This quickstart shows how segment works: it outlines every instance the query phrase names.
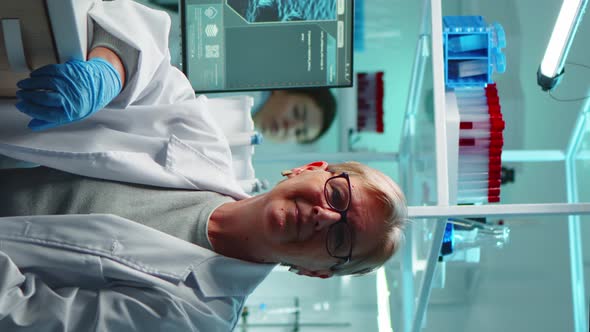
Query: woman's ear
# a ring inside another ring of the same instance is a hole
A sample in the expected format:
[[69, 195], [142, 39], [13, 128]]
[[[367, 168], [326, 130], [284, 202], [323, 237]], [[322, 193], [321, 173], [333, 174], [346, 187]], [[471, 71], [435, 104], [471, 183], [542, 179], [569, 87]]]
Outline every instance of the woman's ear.
[[305, 165], [303, 166], [297, 167], [290, 170], [285, 170], [280, 173], [284, 176], [290, 177], [289, 178], [293, 176], [298, 175], [304, 171], [313, 170], [327, 170], [328, 166], [328, 163], [324, 161], [317, 161]]
[[304, 276], [320, 278], [325, 279], [329, 278], [333, 276], [333, 272], [328, 270], [316, 271], [306, 270], [305, 268], [292, 266], [289, 270], [290, 271], [295, 273], [299, 275], [304, 275]]

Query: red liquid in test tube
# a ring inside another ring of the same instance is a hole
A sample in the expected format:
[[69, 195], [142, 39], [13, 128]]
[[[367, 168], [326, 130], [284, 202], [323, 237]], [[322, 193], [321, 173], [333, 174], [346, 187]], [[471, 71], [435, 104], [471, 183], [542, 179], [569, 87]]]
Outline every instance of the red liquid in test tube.
[[465, 121], [461, 116], [460, 130], [481, 129], [485, 129], [495, 131], [503, 131], [505, 125], [503, 119], [488, 119], [488, 121]]
[[503, 132], [505, 125], [502, 117], [501, 108], [495, 84], [490, 84], [485, 88], [467, 88], [455, 90], [460, 117], [458, 175], [458, 203], [498, 202], [500, 193], [501, 171], [501, 158], [503, 142]]
[[459, 143], [460, 147], [474, 147], [485, 148], [489, 147], [496, 148], [501, 148], [503, 145], [503, 140], [492, 140], [486, 139], [466, 138], [459, 138]]

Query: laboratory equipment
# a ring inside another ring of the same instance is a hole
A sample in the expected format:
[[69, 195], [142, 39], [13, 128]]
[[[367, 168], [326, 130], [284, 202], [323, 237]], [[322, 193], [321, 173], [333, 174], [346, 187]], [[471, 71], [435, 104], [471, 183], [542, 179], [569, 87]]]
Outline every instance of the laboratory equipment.
[[384, 133], [384, 123], [383, 119], [384, 113], [383, 103], [384, 91], [384, 73], [380, 71], [379, 72], [363, 73], [357, 73], [357, 130], [360, 132], [369, 132]]
[[488, 26], [482, 16], [444, 16], [443, 21], [444, 27], [443, 38], [446, 86], [452, 88], [478, 86], [493, 82], [492, 77], [493, 71], [500, 73], [505, 72], [505, 57], [501, 50], [506, 46], [504, 29], [498, 23]]
[[564, 72], [565, 61], [572, 43], [579, 24], [584, 13], [587, 4], [587, 0], [564, 0], [555, 24], [542, 61], [537, 72], [537, 82], [541, 87], [545, 91], [553, 89], [560, 81]]
[[[571, 265], [571, 288], [573, 296], [573, 316], [575, 331], [587, 331], [584, 291], [583, 278], [583, 263], [580, 247], [581, 243], [578, 214], [590, 214], [590, 203], [580, 203], [577, 197], [575, 163], [583, 134], [583, 126], [586, 121], [587, 112], [582, 112], [566, 151], [555, 153], [551, 150], [529, 151], [502, 151], [502, 157], [512, 162], [530, 162], [565, 161], [568, 193], [567, 203], [476, 205], [457, 205], [455, 191], [457, 187], [453, 173], [457, 166], [458, 159], [452, 146], [457, 143], [449, 137], [455, 137], [459, 124], [455, 126], [453, 110], [449, 108], [449, 96], [445, 92], [445, 69], [444, 62], [442, 8], [440, 0], [425, 0], [422, 30], [418, 41], [409, 100], [420, 98], [422, 83], [426, 81], [424, 68], [432, 63], [432, 78], [431, 82], [434, 92], [434, 122], [430, 124], [434, 129], [429, 137], [430, 131], [420, 130], [429, 125], [419, 120], [420, 110], [417, 102], [408, 103], [400, 153], [400, 170], [403, 186], [410, 199], [409, 215], [414, 219], [431, 218], [424, 221], [430, 225], [432, 232], [427, 243], [429, 250], [426, 264], [420, 267], [425, 272], [417, 287], [417, 300], [414, 291], [414, 281], [412, 270], [418, 262], [412, 257], [415, 251], [409, 246], [404, 247], [404, 259], [411, 263], [402, 272], [404, 286], [402, 315], [404, 323], [402, 331], [420, 331], [425, 321], [426, 311], [435, 277], [435, 272], [439, 266], [438, 260], [447, 219], [452, 218], [488, 216], [492, 217], [501, 216], [508, 217], [538, 215], [570, 215], [568, 224]], [[417, 166], [423, 161], [433, 157], [436, 161], [430, 172], [421, 171]], [[432, 156], [421, 148], [430, 138], [434, 144]], [[428, 192], [433, 192], [435, 197], [428, 196]], [[432, 183], [432, 186], [419, 186]], [[424, 178], [432, 180], [422, 182]]]
[[[489, 84], [484, 88], [475, 86], [455, 88], [453, 92], [456, 99], [457, 110], [460, 120], [458, 131], [459, 132], [458, 167], [457, 179], [458, 183], [457, 198], [458, 203], [472, 204], [477, 203], [494, 203], [500, 201], [501, 154], [504, 141], [503, 132], [505, 125], [502, 115], [497, 90], [495, 84]], [[487, 180], [474, 182], [470, 181], [473, 175], [479, 175], [488, 173]]]

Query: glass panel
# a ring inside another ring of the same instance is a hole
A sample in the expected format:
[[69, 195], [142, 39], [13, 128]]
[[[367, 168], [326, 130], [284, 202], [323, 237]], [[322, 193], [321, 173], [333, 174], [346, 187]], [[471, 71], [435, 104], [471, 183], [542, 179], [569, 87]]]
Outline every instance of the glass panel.
[[590, 201], [590, 117], [589, 113], [585, 113], [582, 119], [583, 123], [581, 129], [581, 139], [575, 157], [576, 180], [578, 189], [578, 197], [580, 202]]
[[[570, 275], [570, 254], [567, 216], [550, 217], [525, 217], [487, 221], [495, 224], [502, 223], [510, 228], [510, 240], [471, 243], [465, 236], [460, 250], [437, 265], [423, 331], [483, 331], [574, 330], [572, 285]], [[497, 78], [507, 126], [505, 134], [505, 149], [564, 149], [571, 132], [571, 122], [579, 110], [565, 109], [565, 104], [548, 105], [549, 96], [539, 94], [540, 89], [532, 77], [520, 77], [518, 57], [528, 59], [517, 38], [515, 43], [509, 46], [514, 55], [512, 71]], [[401, 182], [411, 205], [436, 205], [432, 83], [430, 58], [423, 56], [424, 70], [423, 82], [415, 94], [417, 102], [409, 102], [400, 151], [400, 168]], [[407, 252], [393, 260], [397, 265], [389, 266], [388, 277], [392, 288], [391, 309], [395, 331], [410, 331], [420, 284], [424, 278], [425, 263], [433, 238], [435, 220], [414, 220], [407, 235]], [[532, 203], [567, 202], [564, 162], [507, 164], [516, 171], [516, 183], [502, 186], [502, 203]], [[518, 11], [509, 10], [503, 15], [487, 15], [498, 11], [496, 2], [484, 2], [484, 5], [466, 5], [451, 9], [445, 5], [445, 14], [485, 15], [492, 22], [496, 19], [514, 29], [508, 30], [517, 35], [520, 25]], [[590, 202], [590, 125], [586, 124], [584, 138], [577, 153], [576, 170], [580, 202]], [[589, 216], [582, 216], [581, 240], [590, 238]], [[585, 277], [585, 293], [580, 296], [587, 300], [589, 281]], [[587, 245], [582, 252], [584, 257], [589, 257], [590, 249]], [[511, 5], [501, 10], [518, 9]], [[405, 272], [411, 278], [403, 278]], [[404, 296], [410, 300], [404, 303]], [[533, 3], [529, 2], [526, 11]], [[410, 308], [403, 307], [409, 303]]]
[[337, 331], [351, 332], [362, 331], [378, 331], [377, 321], [376, 280], [375, 274], [358, 278], [352, 277], [345, 277], [325, 279], [303, 277], [287, 272], [285, 268], [279, 267], [265, 280], [247, 300], [246, 305], [248, 312], [247, 316], [242, 315], [235, 331], [261, 332], [270, 331], [289, 332], [293, 331], [310, 332]]
[[570, 286], [567, 217], [554, 217], [514, 218], [505, 221], [511, 228], [511, 241], [501, 248], [490, 245], [479, 244], [470, 251], [462, 252], [463, 257], [456, 256], [457, 260], [448, 260], [444, 265], [439, 262], [439, 268], [445, 267], [445, 271], [437, 274], [438, 280], [444, 279], [444, 283], [434, 283], [426, 317], [423, 332], [433, 332], [506, 331], [510, 332], [527, 331], [573, 331], [572, 316], [572, 296]]
[[[417, 40], [412, 79], [403, 126], [400, 148], [400, 183], [410, 206], [429, 205], [437, 204], [434, 122], [434, 106], [432, 70], [430, 23], [430, 8], [424, 8], [421, 26], [423, 30]], [[392, 291], [390, 298], [391, 313], [394, 331], [409, 331], [414, 319], [418, 296], [425, 276], [425, 272], [433, 242], [434, 233], [437, 220], [431, 219], [418, 219], [411, 222], [406, 231], [406, 242], [400, 254], [391, 261], [386, 270], [389, 284]], [[444, 268], [435, 269], [433, 283], [439, 285]]]

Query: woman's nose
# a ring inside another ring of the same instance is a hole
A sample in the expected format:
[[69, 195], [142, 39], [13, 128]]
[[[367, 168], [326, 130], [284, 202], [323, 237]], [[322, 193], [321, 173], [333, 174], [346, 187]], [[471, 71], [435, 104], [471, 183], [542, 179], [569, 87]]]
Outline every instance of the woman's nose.
[[340, 213], [329, 208], [318, 206], [314, 206], [312, 210], [316, 230], [320, 230], [324, 228], [328, 227], [341, 220], [341, 215]]

